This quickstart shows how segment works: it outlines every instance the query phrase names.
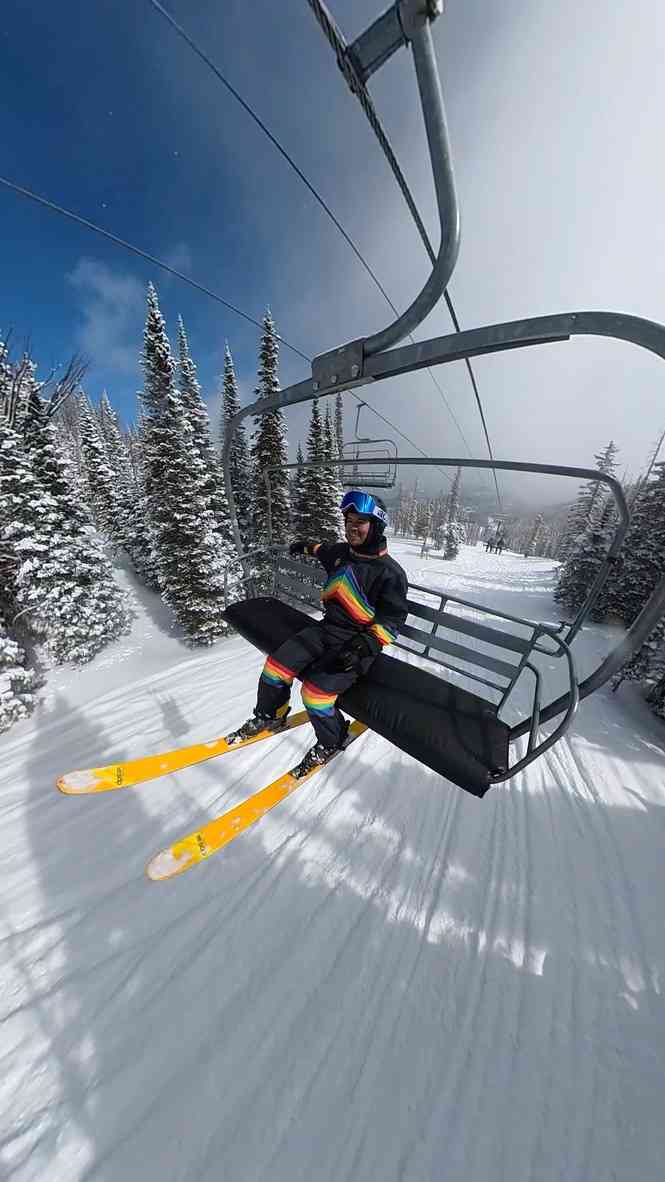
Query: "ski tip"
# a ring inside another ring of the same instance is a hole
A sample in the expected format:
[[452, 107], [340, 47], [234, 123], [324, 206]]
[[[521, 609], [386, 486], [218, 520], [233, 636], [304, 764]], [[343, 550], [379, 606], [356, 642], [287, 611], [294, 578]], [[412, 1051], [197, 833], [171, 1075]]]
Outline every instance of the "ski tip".
[[88, 793], [94, 789], [99, 781], [94, 769], [81, 769], [69, 772], [65, 775], [58, 778], [56, 782], [59, 790], [65, 794], [83, 794]]
[[195, 860], [189, 850], [185, 849], [180, 854], [176, 854], [174, 848], [170, 847], [161, 851], [153, 857], [147, 865], [145, 873], [151, 881], [161, 881], [179, 875], [189, 868]]

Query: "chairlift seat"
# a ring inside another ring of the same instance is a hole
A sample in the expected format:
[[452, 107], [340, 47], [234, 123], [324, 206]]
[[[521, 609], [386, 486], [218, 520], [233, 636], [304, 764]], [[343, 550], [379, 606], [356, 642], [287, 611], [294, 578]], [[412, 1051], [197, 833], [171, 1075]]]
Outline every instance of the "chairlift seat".
[[[420, 668], [382, 653], [375, 660], [368, 674], [338, 698], [340, 708], [407, 753], [474, 796], [482, 797], [492, 784], [494, 776], [502, 774], [508, 769], [510, 728], [496, 717], [496, 709], [490, 702]], [[232, 604], [224, 611], [225, 619], [250, 643], [267, 654], [274, 651], [292, 635], [312, 623], [311, 617], [274, 597], [257, 597]]]

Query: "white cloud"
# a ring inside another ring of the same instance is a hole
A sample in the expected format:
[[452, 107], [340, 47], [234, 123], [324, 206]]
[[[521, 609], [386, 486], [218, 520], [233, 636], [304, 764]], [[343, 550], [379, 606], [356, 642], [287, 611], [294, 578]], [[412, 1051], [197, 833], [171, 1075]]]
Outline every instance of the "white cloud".
[[164, 261], [169, 267], [186, 274], [191, 272], [193, 263], [191, 248], [184, 242], [178, 242], [164, 257]]
[[80, 292], [83, 321], [77, 334], [77, 343], [82, 352], [95, 364], [127, 374], [136, 375], [138, 371], [139, 353], [137, 341], [137, 325], [141, 325], [144, 313], [145, 293], [144, 285], [129, 274], [112, 270], [105, 264], [90, 258], [81, 258], [67, 279]]

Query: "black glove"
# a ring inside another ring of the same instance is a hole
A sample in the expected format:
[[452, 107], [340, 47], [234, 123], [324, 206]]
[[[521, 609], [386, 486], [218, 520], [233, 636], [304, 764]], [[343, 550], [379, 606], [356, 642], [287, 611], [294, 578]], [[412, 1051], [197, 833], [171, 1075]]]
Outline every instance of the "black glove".
[[375, 647], [370, 637], [363, 633], [358, 633], [340, 650], [333, 655], [325, 667], [327, 672], [354, 672], [360, 669], [363, 661], [370, 656], [375, 656]]
[[307, 545], [306, 541], [296, 540], [289, 545], [289, 553], [291, 556], [304, 555]]

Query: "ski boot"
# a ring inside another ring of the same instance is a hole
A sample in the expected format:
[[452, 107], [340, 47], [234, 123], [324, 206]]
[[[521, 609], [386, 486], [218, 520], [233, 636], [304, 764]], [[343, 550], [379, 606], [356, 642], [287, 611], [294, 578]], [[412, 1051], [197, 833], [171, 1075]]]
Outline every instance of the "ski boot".
[[326, 747], [320, 743], [316, 743], [305, 755], [299, 764], [290, 773], [297, 779], [301, 778], [318, 766], [322, 766], [326, 763], [345, 746], [350, 723], [345, 720], [344, 727], [344, 732], [340, 743], [336, 746]]
[[289, 707], [280, 709], [276, 716], [262, 714], [255, 712], [253, 716], [244, 723], [240, 728], [226, 736], [226, 742], [231, 745], [242, 742], [254, 737], [263, 731], [278, 733], [286, 727]]

